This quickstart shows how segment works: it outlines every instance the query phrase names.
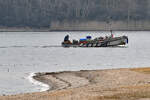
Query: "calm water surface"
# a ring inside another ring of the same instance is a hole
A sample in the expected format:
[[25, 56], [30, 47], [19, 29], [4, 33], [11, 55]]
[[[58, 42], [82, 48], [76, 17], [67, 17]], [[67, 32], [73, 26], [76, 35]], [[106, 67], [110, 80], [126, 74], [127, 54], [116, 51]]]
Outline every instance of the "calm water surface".
[[109, 35], [111, 34], [108, 32], [1, 32], [0, 35], [0, 95], [7, 94], [11, 94], [24, 93], [31, 92], [40, 91], [45, 87], [31, 83], [27, 77], [34, 72], [52, 72], [56, 71], [77, 70], [105, 69], [116, 68], [141, 67], [150, 67], [150, 32], [142, 32], [144, 31], [137, 32], [131, 31], [133, 32], [124, 32], [118, 31], [120, 32], [114, 32], [114, 36], [127, 35], [129, 38], [129, 43], [126, 47], [92, 48], [64, 48], [60, 47], [61, 42], [66, 34], [69, 34], [71, 37], [71, 39], [76, 39], [83, 38], [87, 35], [91, 35], [93, 37]]

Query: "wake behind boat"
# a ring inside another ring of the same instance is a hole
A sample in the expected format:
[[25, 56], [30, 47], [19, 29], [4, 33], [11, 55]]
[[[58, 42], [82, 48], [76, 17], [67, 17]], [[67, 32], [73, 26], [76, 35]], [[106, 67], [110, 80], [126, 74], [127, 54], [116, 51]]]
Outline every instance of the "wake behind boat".
[[128, 44], [128, 37], [126, 36], [114, 37], [112, 33], [110, 36], [100, 37], [102, 36], [92, 39], [92, 37], [90, 36], [86, 36], [86, 38], [82, 38], [78, 40], [73, 40], [72, 43], [69, 39], [69, 35], [65, 36], [63, 43], [62, 41], [62, 46], [65, 47], [102, 47], [117, 46], [124, 45]]

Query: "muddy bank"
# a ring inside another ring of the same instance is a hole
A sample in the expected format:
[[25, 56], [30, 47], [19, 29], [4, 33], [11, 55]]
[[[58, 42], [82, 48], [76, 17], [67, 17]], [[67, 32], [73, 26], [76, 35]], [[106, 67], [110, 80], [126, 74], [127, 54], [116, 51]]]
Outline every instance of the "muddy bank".
[[95, 70], [69, 71], [64, 72], [48, 73], [37, 73], [37, 75], [33, 78], [39, 81], [43, 82], [53, 87], [49, 90], [44, 92], [32, 93], [23, 94], [11, 96], [2, 96], [1, 95], [0, 100], [149, 100], [150, 96], [150, 68], [138, 68], [134, 69], [120, 69], [100, 70]]
[[102, 88], [110, 88], [114, 87], [123, 86], [145, 84], [149, 84], [150, 80], [150, 77], [147, 77], [149, 76], [142, 73], [138, 73], [134, 71], [132, 71], [128, 69], [113, 69], [111, 70], [93, 70], [87, 71], [89, 70], [73, 71], [58, 72], [48, 73], [37, 73], [37, 75], [33, 77], [33, 78], [37, 80], [45, 83], [51, 86], [52, 87], [48, 90], [58, 90], [63, 89], [74, 88], [86, 86], [95, 84], [99, 84], [101, 87]]

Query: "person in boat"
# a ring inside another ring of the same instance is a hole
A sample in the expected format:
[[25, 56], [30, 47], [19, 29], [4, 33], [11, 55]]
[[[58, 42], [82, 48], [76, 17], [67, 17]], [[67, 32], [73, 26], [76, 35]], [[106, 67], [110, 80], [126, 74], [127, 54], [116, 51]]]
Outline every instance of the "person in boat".
[[70, 41], [69, 40], [69, 35], [66, 35], [64, 38], [64, 42]]
[[71, 41], [69, 39], [69, 35], [66, 35], [64, 38], [64, 43], [71, 44]]
[[115, 37], [114, 36], [112, 32], [112, 30], [110, 30], [111, 34], [111, 38]]

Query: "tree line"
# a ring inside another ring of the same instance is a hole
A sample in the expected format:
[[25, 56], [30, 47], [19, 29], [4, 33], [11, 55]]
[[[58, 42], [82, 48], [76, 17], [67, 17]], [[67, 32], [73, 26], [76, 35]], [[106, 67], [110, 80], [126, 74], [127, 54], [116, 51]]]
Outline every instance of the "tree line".
[[42, 27], [50, 27], [53, 20], [53, 22], [58, 21], [58, 22], [69, 21], [77, 21], [75, 20], [82, 21], [105, 21], [109, 23], [111, 21], [117, 21], [122, 20], [120, 21], [140, 20], [149, 20], [150, 18], [150, 1], [148, 0], [0, 0], [0, 26], [15, 27], [33, 27], [37, 28]]

